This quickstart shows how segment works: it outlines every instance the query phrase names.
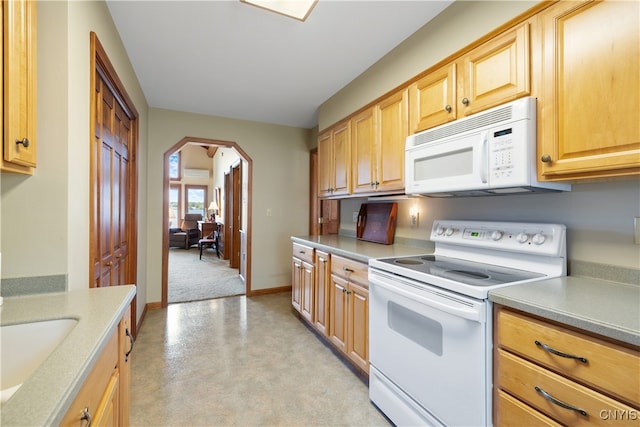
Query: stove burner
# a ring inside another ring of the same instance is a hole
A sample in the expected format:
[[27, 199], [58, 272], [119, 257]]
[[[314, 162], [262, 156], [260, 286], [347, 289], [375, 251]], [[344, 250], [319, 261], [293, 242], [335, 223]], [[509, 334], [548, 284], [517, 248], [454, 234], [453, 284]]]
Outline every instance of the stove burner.
[[461, 276], [467, 277], [473, 279], [488, 279], [491, 277], [488, 275], [483, 273], [470, 271], [460, 270], [447, 270], [446, 273], [450, 273]]
[[414, 259], [398, 259], [393, 261], [398, 264], [411, 265], [420, 265], [425, 263], [421, 261]]

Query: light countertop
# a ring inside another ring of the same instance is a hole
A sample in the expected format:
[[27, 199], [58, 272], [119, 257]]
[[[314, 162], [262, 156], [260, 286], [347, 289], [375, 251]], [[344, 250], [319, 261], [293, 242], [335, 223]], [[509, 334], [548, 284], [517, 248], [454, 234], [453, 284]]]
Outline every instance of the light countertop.
[[[556, 321], [636, 346], [640, 346], [640, 284], [630, 284], [581, 276], [569, 276], [501, 288], [490, 292], [489, 299], [494, 302], [551, 320]], [[428, 241], [424, 247], [397, 245], [385, 245], [362, 241], [355, 238], [337, 235], [309, 236], [291, 237], [292, 241], [308, 245], [318, 249], [366, 262], [371, 258], [376, 258], [433, 253], [433, 246], [429, 250]], [[601, 268], [605, 266], [594, 264], [594, 267]]]
[[501, 288], [490, 292], [489, 299], [494, 302], [551, 320], [559, 322], [640, 347], [640, 286], [584, 277], [567, 276], [565, 277]]
[[372, 258], [407, 256], [425, 254], [429, 254], [433, 252], [433, 246], [430, 242], [424, 247], [420, 247], [397, 244], [387, 245], [359, 240], [353, 237], [349, 237], [337, 235], [324, 235], [322, 236], [292, 236], [291, 241], [299, 243], [309, 245], [315, 248], [354, 259], [366, 263]]
[[22, 385], [9, 400], [0, 407], [0, 425], [5, 426], [23, 425], [30, 426], [55, 425], [59, 424], [94, 365], [111, 335], [116, 329], [119, 322], [135, 295], [135, 285], [120, 286], [16, 297], [5, 297], [4, 302], [0, 309], [0, 325], [7, 325], [65, 318], [77, 319], [78, 323], [61, 343], [42, 364]]

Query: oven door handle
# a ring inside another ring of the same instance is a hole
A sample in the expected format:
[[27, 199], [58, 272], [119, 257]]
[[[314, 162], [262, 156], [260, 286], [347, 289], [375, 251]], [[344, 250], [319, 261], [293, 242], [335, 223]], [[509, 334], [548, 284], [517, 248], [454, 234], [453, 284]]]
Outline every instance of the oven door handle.
[[[454, 305], [427, 298], [417, 293], [409, 292], [397, 286], [391, 286], [383, 281], [374, 277], [369, 277], [370, 282], [375, 285], [404, 297], [418, 302], [427, 305], [440, 311], [480, 323], [484, 323], [484, 307], [463, 306], [464, 302]], [[402, 281], [398, 279], [393, 279], [396, 280]]]

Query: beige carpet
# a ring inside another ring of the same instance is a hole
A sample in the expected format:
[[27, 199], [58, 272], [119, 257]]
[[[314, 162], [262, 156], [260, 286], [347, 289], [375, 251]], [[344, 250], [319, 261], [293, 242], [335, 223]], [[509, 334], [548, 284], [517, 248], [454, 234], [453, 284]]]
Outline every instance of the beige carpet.
[[245, 285], [239, 274], [237, 269], [229, 268], [229, 261], [217, 258], [214, 250], [206, 248], [200, 261], [199, 256], [199, 251], [196, 246], [188, 250], [177, 248], [169, 248], [168, 277], [168, 303], [194, 301], [240, 295], [245, 294]]

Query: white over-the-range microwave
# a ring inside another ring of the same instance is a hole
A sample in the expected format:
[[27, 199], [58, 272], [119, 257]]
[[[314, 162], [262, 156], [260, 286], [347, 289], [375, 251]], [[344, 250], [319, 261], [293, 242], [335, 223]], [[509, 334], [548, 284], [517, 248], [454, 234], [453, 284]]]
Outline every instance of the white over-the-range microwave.
[[423, 195], [439, 197], [498, 195], [571, 190], [571, 185], [562, 183], [538, 182], [536, 174], [536, 98], [525, 97], [461, 119], [409, 136], [406, 141], [405, 158], [405, 192], [409, 195]]

